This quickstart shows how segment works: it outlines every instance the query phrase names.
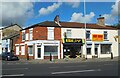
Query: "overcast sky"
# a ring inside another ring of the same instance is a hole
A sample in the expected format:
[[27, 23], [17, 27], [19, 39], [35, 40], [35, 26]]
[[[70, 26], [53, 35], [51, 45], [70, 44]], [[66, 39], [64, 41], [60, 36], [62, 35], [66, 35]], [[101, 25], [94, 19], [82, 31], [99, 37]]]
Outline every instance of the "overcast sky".
[[39, 23], [47, 20], [49, 21], [53, 21], [54, 17], [57, 15], [61, 16], [60, 17], [60, 21], [78, 22], [83, 23], [86, 21], [88, 23], [96, 23], [96, 19], [101, 15], [105, 17], [105, 24], [113, 25], [114, 24], [118, 23], [118, 1], [120, 1], [120, 0], [116, 0], [115, 2], [86, 2], [86, 16], [84, 16], [84, 3], [82, 2], [38, 2], [40, 1], [34, 2], [29, 2], [31, 1], [23, 2], [2, 2], [2, 4], [0, 6], [2, 9], [0, 10], [1, 18], [2, 18], [0, 22], [1, 26], [7, 26], [11, 24], [12, 23], [16, 23], [22, 26], [23, 27], [29, 26], [33, 24]]

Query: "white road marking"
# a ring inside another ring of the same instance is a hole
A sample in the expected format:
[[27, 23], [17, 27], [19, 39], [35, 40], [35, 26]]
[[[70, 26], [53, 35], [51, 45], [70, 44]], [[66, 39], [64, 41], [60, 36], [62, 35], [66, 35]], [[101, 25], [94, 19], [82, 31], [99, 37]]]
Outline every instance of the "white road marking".
[[88, 72], [97, 71], [101, 71], [101, 69], [95, 69], [97, 70], [90, 69], [92, 70], [83, 70], [75, 71], [71, 71], [59, 72], [53, 72], [50, 74], [60, 74], [71, 73], [75, 73]]
[[[81, 65], [79, 66], [64, 66], [64, 68], [68, 68], [77, 67], [86, 67], [88, 65]], [[51, 68], [61, 68], [59, 67], [55, 66], [57, 67], [48, 67]]]
[[106, 65], [114, 65], [112, 64], [103, 64]]
[[66, 67], [86, 67], [86, 65], [81, 65], [79, 66], [63, 66]]
[[24, 76], [24, 74], [14, 74], [12, 75], [2, 75], [2, 77], [6, 77], [15, 76]]
[[1, 70], [24, 70], [29, 68], [14, 68], [12, 69], [0, 69]]

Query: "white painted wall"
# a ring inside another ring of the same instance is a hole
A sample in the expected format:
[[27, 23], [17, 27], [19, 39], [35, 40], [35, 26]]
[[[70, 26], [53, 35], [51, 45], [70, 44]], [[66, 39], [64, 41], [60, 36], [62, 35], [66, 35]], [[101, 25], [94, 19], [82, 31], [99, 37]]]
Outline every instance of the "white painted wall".
[[0, 55], [2, 52], [2, 30], [0, 30]]
[[[118, 43], [119, 49], [118, 48], [119, 55], [120, 57], [120, 43]], [[118, 31], [118, 35], [120, 36], [120, 28]]]
[[[111, 45], [113, 54], [114, 57], [118, 56], [118, 51], [119, 53], [118, 48], [118, 43], [119, 42], [115, 41], [114, 36], [118, 35], [118, 31], [117, 30], [113, 30], [99, 29], [86, 29], [86, 30], [90, 30], [91, 34], [99, 34], [104, 34], [104, 31], [107, 31], [108, 35], [108, 40], [110, 41], [106, 41], [104, 42], [108, 42], [112, 43], [112, 47]], [[64, 35], [64, 31], [65, 33], [67, 29], [71, 29], [71, 38], [80, 38], [85, 39], [85, 33], [85, 29], [79, 28], [64, 28], [60, 29], [63, 31], [61, 31], [62, 33], [61, 34], [63, 39], [64, 37], [63, 33]], [[100, 54], [99, 58], [100, 56], [100, 58], [105, 57], [111, 57], [110, 54]], [[86, 53], [85, 48], [85, 46], [83, 46], [83, 54], [85, 54]], [[89, 59], [90, 58], [93, 56], [87, 55]], [[92, 42], [93, 44], [93, 41], [86, 41], [88, 42]], [[119, 33], [120, 35], [120, 31], [119, 29]], [[92, 39], [92, 35], [91, 35], [91, 39]], [[94, 47], [94, 45], [91, 46]], [[62, 46], [61, 49], [62, 51]], [[93, 48], [92, 50], [94, 50]], [[92, 54], [94, 54], [93, 52]]]
[[111, 43], [112, 41], [112, 47], [111, 45], [113, 54], [114, 58], [116, 56], [118, 56], [118, 41], [115, 41], [114, 37], [117, 35], [118, 35], [118, 34], [117, 30], [113, 30], [109, 31], [110, 35], [109, 33], [109, 39]]

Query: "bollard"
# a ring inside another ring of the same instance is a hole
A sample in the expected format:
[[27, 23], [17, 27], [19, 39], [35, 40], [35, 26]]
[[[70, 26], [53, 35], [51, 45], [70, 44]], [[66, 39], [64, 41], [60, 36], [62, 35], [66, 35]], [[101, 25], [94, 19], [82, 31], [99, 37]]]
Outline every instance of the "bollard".
[[53, 55], [51, 55], [52, 57], [52, 61], [53, 63], [54, 59]]
[[50, 52], [50, 61], [52, 61], [52, 57]]
[[111, 51], [111, 59], [113, 59], [113, 53]]
[[29, 54], [27, 52], [27, 60], [29, 60]]

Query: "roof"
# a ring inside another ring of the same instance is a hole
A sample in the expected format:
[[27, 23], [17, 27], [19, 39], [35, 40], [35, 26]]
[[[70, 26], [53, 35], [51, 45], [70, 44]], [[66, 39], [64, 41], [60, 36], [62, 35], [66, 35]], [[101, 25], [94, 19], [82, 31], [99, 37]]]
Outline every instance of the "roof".
[[1, 40], [10, 39], [11, 39], [20, 35], [21, 34], [16, 34], [14, 35], [10, 35], [6, 37], [5, 37]]
[[[84, 23], [72, 22], [60, 22], [60, 25], [62, 26], [60, 26], [53, 21], [43, 21], [45, 22], [40, 22], [42, 23], [35, 24], [24, 29], [23, 30], [31, 28], [38, 26], [51, 27], [55, 27], [68, 28], [85, 28], [85, 24]], [[104, 25], [106, 26], [99, 26], [101, 25], [87, 23], [86, 26], [86, 28], [97, 29], [107, 29], [116, 30], [116, 28], [113, 28], [115, 27]]]
[[[75, 28], [85, 28], [85, 24], [83, 23], [71, 22], [62, 22], [60, 23], [62, 27]], [[105, 25], [106, 26], [99, 26], [101, 25], [87, 23], [86, 26], [86, 28], [97, 29], [117, 29], [115, 28], [114, 27]]]
[[16, 25], [20, 28], [22, 29], [23, 28], [19, 25], [17, 24], [14, 24], [1, 28], [2, 30], [8, 28]]
[[117, 29], [120, 29], [120, 26], [118, 26]]
[[43, 22], [29, 26], [30, 27], [27, 27], [24, 29], [23, 30], [31, 28], [38, 26], [51, 27], [59, 27], [58, 24], [54, 23], [56, 22], [50, 21], [45, 21]]

